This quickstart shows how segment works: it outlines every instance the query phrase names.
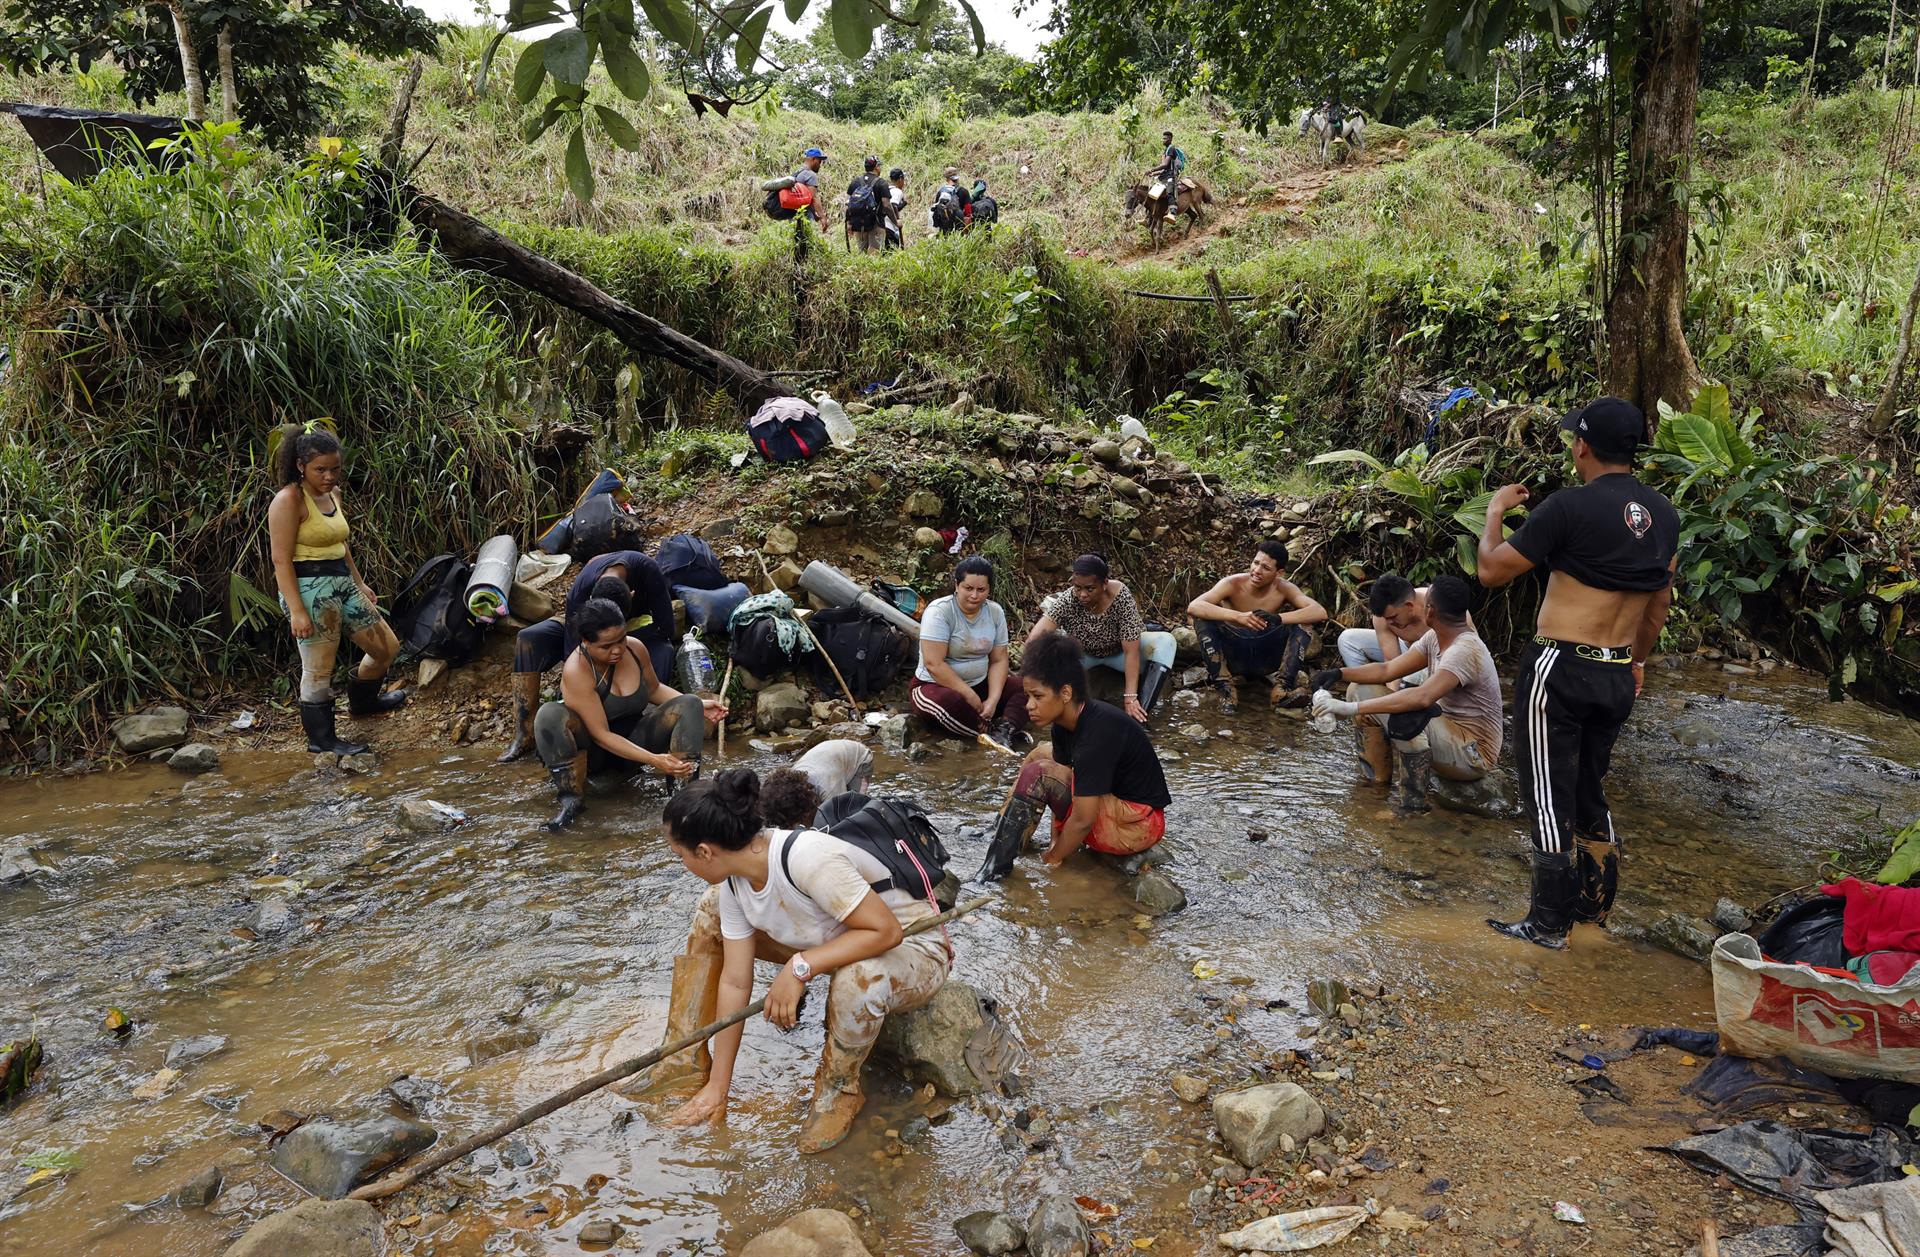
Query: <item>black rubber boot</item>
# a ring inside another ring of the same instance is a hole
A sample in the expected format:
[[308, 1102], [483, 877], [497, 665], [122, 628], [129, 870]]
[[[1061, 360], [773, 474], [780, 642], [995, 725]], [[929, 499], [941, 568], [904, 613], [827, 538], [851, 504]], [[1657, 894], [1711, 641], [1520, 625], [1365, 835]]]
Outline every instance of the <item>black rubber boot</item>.
[[1616, 896], [1618, 880], [1618, 845], [1605, 839], [1582, 839], [1575, 857], [1578, 871], [1579, 895], [1573, 914], [1575, 922], [1589, 922], [1604, 929]]
[[1395, 744], [1392, 753], [1393, 765], [1390, 804], [1396, 815], [1405, 816], [1422, 814], [1431, 811], [1429, 796], [1431, 786], [1431, 752], [1427, 749], [1415, 750], [1405, 749]]
[[1034, 742], [1032, 736], [1024, 730], [1018, 728], [1009, 720], [1003, 718], [991, 722], [988, 731], [989, 737], [1012, 750], [1019, 751], [1030, 748]]
[[586, 757], [582, 755], [574, 760], [548, 770], [558, 797], [558, 811], [545, 827], [550, 831], [557, 832], [571, 825], [584, 809], [584, 793], [587, 764]]
[[1037, 826], [1041, 810], [1038, 804], [1016, 797], [1010, 800], [998, 818], [990, 839], [986, 857], [974, 881], [987, 882], [1003, 880], [1010, 874], [1023, 844]]
[[355, 676], [347, 684], [348, 707], [350, 715], [358, 717], [387, 713], [407, 701], [408, 694], [404, 689], [382, 694], [380, 686], [385, 678], [363, 679]]
[[540, 687], [540, 673], [514, 673], [516, 727], [514, 737], [496, 762], [505, 763], [517, 761], [534, 749], [534, 741], [532, 728], [535, 710], [539, 707]]
[[1526, 917], [1519, 922], [1505, 923], [1489, 918], [1486, 923], [1497, 932], [1552, 949], [1563, 949], [1580, 889], [1579, 877], [1570, 854], [1533, 851], [1532, 856], [1532, 878], [1530, 908]]
[[1299, 677], [1305, 666], [1304, 656], [1311, 639], [1306, 630], [1295, 624], [1288, 638], [1276, 680], [1277, 686], [1289, 691], [1298, 687]]
[[1140, 704], [1147, 713], [1151, 714], [1165, 686], [1170, 670], [1165, 666], [1149, 661], [1143, 664], [1140, 686]]
[[368, 749], [365, 745], [347, 742], [339, 738], [336, 732], [335, 702], [330, 698], [323, 701], [299, 703], [301, 724], [307, 738], [309, 751], [315, 753], [331, 753], [344, 756], [359, 755]]

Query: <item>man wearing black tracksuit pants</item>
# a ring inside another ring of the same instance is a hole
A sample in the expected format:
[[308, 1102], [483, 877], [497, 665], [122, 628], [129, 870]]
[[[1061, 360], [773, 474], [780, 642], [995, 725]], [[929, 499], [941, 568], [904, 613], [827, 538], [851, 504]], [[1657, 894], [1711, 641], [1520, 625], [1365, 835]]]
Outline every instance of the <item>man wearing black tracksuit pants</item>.
[[1572, 459], [1583, 486], [1547, 496], [1510, 540], [1504, 538], [1503, 518], [1530, 496], [1526, 487], [1511, 484], [1494, 493], [1478, 549], [1478, 578], [1489, 587], [1504, 585], [1536, 566], [1550, 571], [1535, 637], [1522, 656], [1513, 697], [1514, 746], [1523, 803], [1530, 815], [1533, 851], [1530, 911], [1518, 923], [1488, 922], [1497, 931], [1548, 947], [1561, 948], [1572, 924], [1586, 920], [1603, 926], [1616, 891], [1618, 844], [1603, 788], [1613, 746], [1643, 684], [1643, 663], [1657, 641], [1670, 606], [1680, 521], [1670, 502], [1634, 478], [1635, 448], [1645, 439], [1644, 417], [1636, 405], [1606, 396], [1563, 417], [1561, 427], [1573, 434]]

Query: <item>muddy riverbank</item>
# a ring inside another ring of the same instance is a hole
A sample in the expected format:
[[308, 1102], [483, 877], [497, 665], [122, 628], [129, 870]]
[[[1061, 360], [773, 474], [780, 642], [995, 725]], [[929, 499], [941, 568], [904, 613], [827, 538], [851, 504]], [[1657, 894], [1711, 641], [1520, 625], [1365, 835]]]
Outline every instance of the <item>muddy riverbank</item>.
[[[596, 1096], [383, 1209], [396, 1253], [573, 1253], [588, 1222], [618, 1221], [617, 1251], [715, 1255], [814, 1204], [856, 1211], [875, 1254], [959, 1254], [952, 1219], [1062, 1191], [1112, 1207], [1093, 1227], [1120, 1250], [1149, 1239], [1152, 1253], [1210, 1253], [1215, 1232], [1267, 1208], [1373, 1197], [1410, 1220], [1347, 1243], [1402, 1252], [1683, 1252], [1709, 1215], [1730, 1231], [1783, 1213], [1641, 1149], [1683, 1134], [1698, 1115], [1676, 1092], [1691, 1068], [1669, 1048], [1615, 1066], [1614, 1079], [1637, 1101], [1604, 1126], [1583, 1113], [1558, 1047], [1631, 1024], [1711, 1026], [1711, 995], [1703, 966], [1586, 930], [1560, 955], [1497, 939], [1479, 920], [1524, 900], [1521, 825], [1449, 811], [1403, 823], [1350, 784], [1347, 743], [1269, 711], [1223, 719], [1210, 697], [1181, 692], [1158, 724], [1174, 795], [1168, 836], [1190, 907], [1158, 922], [1136, 916], [1107, 869], [1024, 864], [993, 906], [957, 931], [957, 975], [996, 996], [1028, 1056], [1017, 1095], [942, 1106], [879, 1074], [860, 1130], [839, 1150], [803, 1159], [790, 1146], [821, 1035], [817, 1008], [791, 1036], [750, 1026], [729, 1127], [716, 1133], [666, 1130], [660, 1106]], [[453, 1139], [656, 1040], [670, 971], [697, 890], [656, 834], [661, 795], [642, 789], [597, 798], [575, 832], [542, 833], [551, 792], [535, 766], [494, 767], [494, 744], [389, 751], [369, 776], [316, 775], [303, 754], [262, 745], [225, 750], [220, 773], [186, 779], [160, 766], [0, 785], [0, 841], [24, 835], [51, 871], [0, 891], [0, 951], [8, 976], [0, 1037], [37, 1025], [49, 1053], [41, 1084], [0, 1122], [0, 1252], [198, 1257], [297, 1194], [265, 1166], [263, 1117], [390, 1109], [381, 1089], [404, 1074], [419, 1117]], [[1705, 915], [1721, 895], [1752, 904], [1808, 880], [1826, 850], [1920, 808], [1920, 736], [1909, 723], [1854, 704], [1830, 705], [1817, 681], [1787, 670], [1748, 678], [1694, 663], [1656, 670], [1616, 761], [1615, 791], [1626, 848], [1620, 918], [1630, 930], [1674, 909]], [[1335, 1117], [1322, 1168], [1240, 1188], [1221, 1182], [1208, 1110], [1172, 1093], [1175, 1071], [1224, 1087], [1267, 1076], [1301, 1082]], [[921, 760], [880, 753], [886, 788], [919, 797], [938, 815], [964, 872], [978, 862], [981, 823], [1005, 791], [1009, 762], [950, 747]], [[1357, 1039], [1333, 1050], [1305, 1005], [1305, 984], [1323, 976], [1382, 988]], [[465, 808], [467, 824], [439, 835], [401, 829], [396, 804], [427, 797]], [[209, 1212], [151, 1203], [216, 1164], [225, 1184]], [[224, 1048], [165, 1077], [167, 1051], [183, 1038], [213, 1035]], [[733, 759], [767, 768], [784, 758], [737, 740]], [[125, 1041], [100, 1029], [109, 1006], [136, 1022]], [[1584, 1227], [1552, 1220], [1554, 1200], [1581, 1205]], [[28, 1182], [48, 1153], [70, 1154], [65, 1170]], [[923, 1114], [938, 1121], [911, 1145], [896, 1134]], [[1175, 731], [1196, 721], [1217, 732], [1201, 743]]]

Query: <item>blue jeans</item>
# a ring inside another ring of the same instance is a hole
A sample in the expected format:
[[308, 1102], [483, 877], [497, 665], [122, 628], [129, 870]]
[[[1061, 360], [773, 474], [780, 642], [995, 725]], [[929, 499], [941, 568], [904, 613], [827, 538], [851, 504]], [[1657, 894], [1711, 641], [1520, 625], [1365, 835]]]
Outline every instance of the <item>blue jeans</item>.
[[[1177, 651], [1177, 644], [1171, 632], [1147, 631], [1140, 637], [1140, 651], [1143, 665], [1150, 662], [1169, 669], [1173, 666]], [[1105, 657], [1082, 656], [1083, 666], [1089, 669], [1096, 667], [1108, 667], [1124, 675], [1125, 665], [1125, 651]]]
[[[1337, 641], [1343, 667], [1357, 667], [1385, 661], [1376, 632], [1372, 627], [1343, 629]], [[1416, 688], [1428, 678], [1428, 669], [1422, 669], [1400, 680], [1400, 685], [1407, 688]], [[1401, 642], [1402, 653], [1408, 648], [1408, 643]]]

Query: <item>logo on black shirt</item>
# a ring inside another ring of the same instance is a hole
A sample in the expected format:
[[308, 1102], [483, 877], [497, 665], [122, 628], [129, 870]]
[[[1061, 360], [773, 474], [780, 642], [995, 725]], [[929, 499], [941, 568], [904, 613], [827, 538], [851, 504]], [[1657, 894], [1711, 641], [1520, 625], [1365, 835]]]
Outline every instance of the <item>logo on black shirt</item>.
[[1637, 539], [1643, 538], [1652, 527], [1654, 522], [1652, 514], [1647, 508], [1637, 501], [1628, 501], [1624, 507], [1623, 514], [1626, 525]]

